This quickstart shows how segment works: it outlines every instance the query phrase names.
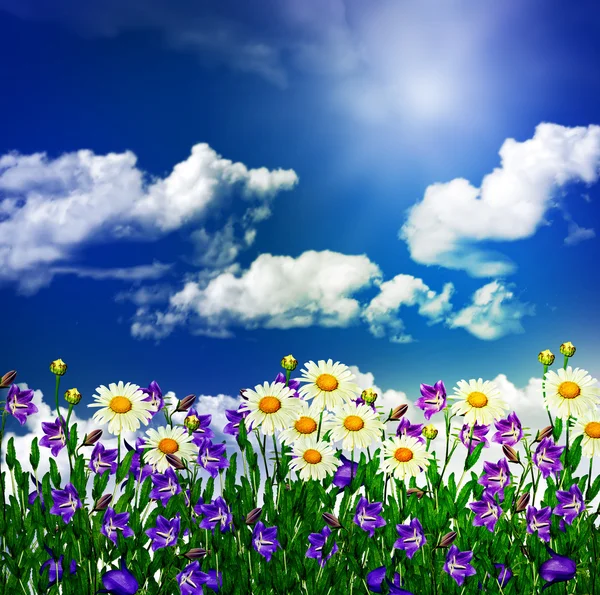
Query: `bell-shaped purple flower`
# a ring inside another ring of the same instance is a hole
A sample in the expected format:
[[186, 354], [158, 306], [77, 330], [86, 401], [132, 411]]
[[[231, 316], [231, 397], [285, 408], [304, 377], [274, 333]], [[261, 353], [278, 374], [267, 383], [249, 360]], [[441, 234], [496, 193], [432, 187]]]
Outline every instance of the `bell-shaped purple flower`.
[[150, 493], [150, 497], [161, 501], [162, 505], [166, 507], [167, 504], [172, 496], [181, 493], [182, 490], [177, 477], [173, 469], [170, 467], [162, 474], [158, 473], [154, 474], [151, 477], [154, 487]]
[[550, 437], [545, 437], [539, 444], [533, 456], [533, 460], [545, 480], [549, 475], [554, 474], [555, 478], [558, 472], [562, 470], [562, 464], [560, 460], [561, 455], [565, 447], [558, 447]]
[[[300, 396], [297, 389], [299, 388], [301, 383], [298, 379], [290, 379], [288, 383], [288, 387], [294, 391], [295, 394], [289, 395], [293, 397], [299, 398]], [[285, 384], [285, 375], [282, 373], [278, 373], [274, 381], [276, 383], [281, 383]]]
[[443, 382], [440, 380], [433, 386], [422, 384], [420, 386], [420, 391], [422, 396], [415, 402], [416, 406], [423, 410], [425, 418], [428, 422], [433, 415], [441, 411], [445, 408], [447, 403], [446, 396], [446, 390]]
[[382, 502], [371, 503], [369, 504], [366, 498], [361, 496], [357, 506], [354, 521], [363, 530], [369, 533], [371, 539], [374, 535], [375, 529], [387, 525], [386, 521], [380, 516], [383, 506]]
[[184, 568], [185, 569], [176, 576], [180, 587], [181, 595], [197, 595], [203, 593], [202, 585], [206, 585], [214, 591], [218, 591], [222, 584], [222, 576], [220, 572], [218, 578], [215, 570], [211, 570], [207, 573], [202, 572], [200, 568], [200, 563], [196, 560]]
[[[371, 592], [380, 593], [382, 592], [382, 585], [387, 571], [385, 566], [377, 568], [367, 574], [366, 580], [368, 588]], [[389, 595], [414, 595], [410, 592], [401, 588], [399, 573], [394, 573], [394, 578], [392, 583], [387, 578], [386, 581], [389, 587]]]
[[[39, 572], [41, 576], [47, 566], [49, 569], [49, 583], [48, 587], [52, 586], [53, 584], [62, 580], [63, 573], [63, 569], [62, 565], [64, 560], [64, 555], [61, 555], [59, 559], [57, 560], [55, 555], [51, 549], [46, 546], [43, 547], [51, 557], [51, 558], [42, 564]], [[77, 566], [76, 561], [72, 560], [69, 566], [69, 574], [76, 574]]]
[[82, 504], [75, 488], [71, 483], [67, 483], [64, 490], [54, 489], [51, 491], [54, 503], [50, 511], [51, 514], [60, 515], [65, 523], [69, 523], [72, 519], [75, 513], [76, 509], [81, 508]]
[[[130, 469], [128, 475], [133, 475], [136, 482], [143, 483], [145, 479], [153, 473], [153, 467], [147, 463], [140, 469], [141, 457], [144, 452], [146, 444], [146, 440], [140, 436], [136, 440], [135, 449], [133, 448], [125, 441], [125, 444], [128, 450], [135, 450], [135, 452], [132, 459]], [[121, 489], [124, 489], [126, 482], [121, 483]]]
[[218, 497], [210, 504], [197, 504], [194, 510], [199, 514], [206, 515], [199, 525], [200, 528], [211, 529], [214, 535], [214, 530], [218, 525], [221, 532], [227, 532], [233, 529], [232, 521], [233, 517], [227, 505], [222, 497]]
[[324, 567], [326, 563], [338, 550], [337, 542], [334, 541], [333, 546], [327, 555], [324, 558], [323, 554], [326, 549], [328, 539], [331, 534], [331, 529], [326, 525], [320, 533], [312, 533], [307, 537], [311, 545], [306, 553], [306, 557], [316, 559], [319, 563], [321, 567]]
[[212, 414], [203, 415], [199, 415], [196, 409], [192, 409], [188, 412], [188, 416], [195, 415], [198, 419], [200, 423], [199, 427], [193, 432], [192, 441], [195, 445], [201, 446], [204, 440], [208, 440], [209, 441], [213, 439], [215, 435], [210, 426], [212, 419]]
[[515, 412], [509, 414], [508, 419], [503, 419], [493, 422], [497, 431], [494, 435], [492, 439], [494, 442], [511, 446], [515, 445], [522, 439], [523, 435], [522, 425]]
[[477, 446], [480, 442], [484, 442], [484, 448], [489, 448], [489, 442], [486, 437], [489, 431], [490, 427], [489, 425], [480, 425], [476, 423], [474, 424], [472, 437], [471, 434], [471, 425], [467, 424], [464, 424], [459, 434], [459, 438], [463, 444], [468, 450], [469, 455]]
[[180, 528], [180, 517], [178, 513], [174, 518], [169, 520], [158, 514], [155, 527], [147, 530], [145, 532], [152, 541], [152, 550], [155, 551], [160, 548], [172, 546], [176, 545], [179, 536]]
[[399, 535], [399, 539], [395, 541], [393, 547], [395, 548], [404, 550], [408, 558], [411, 559], [417, 550], [427, 543], [422, 525], [417, 518], [413, 518], [408, 525], [397, 524], [396, 527]]
[[405, 417], [400, 419], [396, 432], [397, 437], [403, 436], [410, 436], [416, 438], [420, 442], [424, 444], [425, 440], [422, 435], [424, 424], [413, 424]]
[[450, 575], [455, 580], [459, 586], [462, 586], [466, 577], [471, 576], [476, 574], [476, 570], [470, 563], [473, 556], [473, 551], [466, 551], [462, 552], [454, 545], [452, 545], [449, 550], [444, 567], [444, 571]]
[[109, 471], [109, 475], [115, 474], [117, 469], [117, 464], [116, 460], [118, 455], [118, 449], [107, 449], [99, 442], [97, 442], [91, 454], [89, 468], [96, 473], [102, 475], [104, 472]]
[[538, 510], [532, 506], [528, 506], [526, 514], [527, 524], [527, 533], [533, 534], [537, 531], [539, 538], [546, 542], [550, 541], [550, 536], [551, 518], [552, 510], [550, 506]]
[[586, 508], [582, 492], [577, 484], [573, 484], [568, 491], [557, 491], [556, 494], [559, 504], [554, 508], [553, 513], [556, 515], [563, 516], [564, 520], [567, 524], [571, 525], [574, 519]]
[[266, 528], [264, 524], [260, 521], [258, 521], [255, 526], [253, 531], [252, 542], [253, 548], [260, 554], [266, 558], [267, 562], [270, 562], [272, 555], [280, 545], [277, 539], [277, 527]]
[[559, 555], [546, 545], [547, 552], [551, 555], [551, 559], [543, 563], [540, 567], [539, 574], [547, 583], [542, 590], [543, 591], [554, 584], [568, 581], [574, 578], [576, 574], [576, 563], [568, 557]]
[[31, 402], [34, 395], [33, 389], [29, 389], [21, 391], [15, 383], [9, 389], [6, 399], [5, 410], [15, 417], [21, 425], [25, 424], [28, 416], [38, 412], [36, 405]]
[[50, 448], [52, 456], [56, 457], [62, 448], [66, 447], [66, 439], [64, 431], [64, 422], [61, 418], [57, 417], [55, 422], [42, 422], [42, 427], [44, 434], [39, 443], [40, 446]]
[[130, 515], [128, 512], [119, 513], [117, 514], [113, 508], [108, 507], [105, 513], [101, 529], [101, 533], [110, 539], [117, 546], [117, 530], [121, 530], [124, 538], [130, 537], [134, 535], [133, 530], [127, 525]]
[[507, 487], [510, 482], [510, 473], [507, 459], [503, 458], [496, 463], [484, 462], [484, 475], [478, 479], [478, 483], [484, 486], [490, 495], [498, 493], [501, 500], [504, 500], [504, 488]]
[[37, 480], [34, 475], [31, 475], [32, 480], [36, 489], [28, 495], [28, 503], [31, 507], [35, 501], [38, 497], [40, 498], [41, 508], [44, 513], [46, 511], [42, 490], [42, 483]]
[[504, 565], [499, 563], [495, 563], [494, 566], [500, 570], [497, 580], [501, 588], [505, 587], [511, 579], [513, 575], [512, 571], [508, 567]]
[[332, 480], [332, 484], [339, 488], [341, 490], [349, 486], [351, 482], [351, 476], [356, 477], [358, 466], [358, 462], [353, 462], [342, 454], [340, 457], [342, 464], [337, 469]]
[[[230, 423], [228, 423], [224, 428], [222, 432], [236, 437], [239, 435], [239, 430], [240, 422], [248, 416], [251, 410], [243, 406], [245, 404], [241, 404], [238, 408], [238, 410], [226, 410], [225, 414]], [[247, 431], [251, 431], [252, 427], [252, 422], [248, 428], [247, 426]]]
[[199, 447], [198, 463], [208, 471], [213, 478], [217, 477], [219, 470], [229, 467], [229, 462], [224, 455], [226, 448], [226, 444], [220, 444], [216, 445], [212, 444], [210, 440], [202, 437], [197, 443], [194, 437], [194, 441]]
[[151, 403], [153, 407], [150, 411], [153, 417], [161, 410], [163, 409], [165, 404], [162, 391], [156, 381], [152, 381], [148, 387], [149, 388], [140, 388], [139, 391], [147, 395], [143, 400]]
[[473, 526], [485, 526], [490, 532], [494, 532], [495, 526], [502, 513], [502, 509], [497, 503], [492, 495], [485, 490], [480, 501], [470, 503], [469, 506], [475, 514], [475, 518], [473, 522]]
[[102, 577], [102, 582], [105, 589], [97, 591], [97, 593], [109, 593], [112, 595], [135, 595], [138, 591], [139, 585], [135, 577], [126, 567], [125, 559], [121, 558], [121, 569], [108, 571]]

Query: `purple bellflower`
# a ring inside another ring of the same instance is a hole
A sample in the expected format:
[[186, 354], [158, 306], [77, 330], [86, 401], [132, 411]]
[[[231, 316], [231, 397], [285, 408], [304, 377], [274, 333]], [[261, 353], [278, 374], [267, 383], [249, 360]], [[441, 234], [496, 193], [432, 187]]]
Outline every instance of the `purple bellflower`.
[[21, 391], [16, 384], [12, 384], [9, 390], [6, 399], [5, 410], [7, 411], [17, 419], [21, 425], [25, 424], [28, 416], [38, 412], [36, 405], [31, 402], [34, 395], [33, 389], [29, 389]]
[[522, 425], [515, 412], [512, 412], [507, 419], [502, 419], [493, 423], [497, 431], [491, 440], [500, 444], [505, 444], [511, 446], [515, 445], [522, 439], [523, 435]]
[[410, 436], [418, 439], [420, 443], [425, 443], [425, 438], [423, 438], [422, 433], [423, 428], [424, 424], [411, 424], [409, 420], [405, 417], [400, 419], [396, 432], [397, 437], [406, 436]]
[[210, 504], [198, 504], [195, 508], [199, 514], [205, 515], [199, 526], [200, 528], [211, 529], [213, 534], [216, 526], [218, 525], [221, 532], [227, 532], [233, 529], [232, 520], [233, 522], [233, 517], [227, 505], [222, 497], [218, 497]]
[[358, 462], [353, 462], [342, 454], [340, 457], [342, 464], [336, 470], [332, 483], [341, 490], [349, 486], [351, 482], [351, 475], [356, 478], [358, 466]]
[[[386, 574], [386, 567], [382, 566], [373, 570], [374, 571], [369, 572], [366, 578], [367, 586], [371, 592], [380, 593], [382, 592], [382, 584]], [[410, 592], [400, 587], [400, 577], [399, 573], [394, 573], [394, 578], [392, 583], [387, 578], [386, 581], [389, 587], [389, 595], [414, 595]]]
[[311, 545], [306, 553], [306, 557], [318, 560], [319, 564], [323, 568], [328, 560], [338, 551], [338, 547], [337, 542], [334, 541], [333, 546], [324, 559], [323, 552], [326, 548], [327, 542], [332, 530], [326, 525], [320, 533], [312, 533], [307, 537]]
[[150, 493], [150, 497], [161, 501], [161, 505], [166, 506], [172, 496], [181, 493], [182, 490], [177, 477], [173, 469], [170, 466], [163, 474], [157, 473], [152, 475], [151, 479], [154, 485], [153, 489]]
[[54, 489], [51, 491], [54, 503], [50, 511], [51, 514], [60, 515], [65, 523], [69, 523], [72, 519], [75, 513], [76, 509], [81, 508], [82, 504], [75, 488], [71, 483], [67, 483], [64, 490]]
[[379, 502], [369, 504], [366, 498], [361, 496], [357, 506], [354, 521], [360, 528], [369, 533], [371, 539], [374, 535], [375, 529], [387, 525], [386, 521], [380, 516], [383, 504]]
[[559, 555], [546, 545], [547, 552], [551, 555], [551, 559], [546, 561], [540, 566], [539, 573], [544, 580], [549, 582], [543, 587], [542, 591], [559, 582], [565, 582], [574, 578], [576, 574], [576, 562], [567, 557]]
[[[43, 563], [40, 569], [40, 575], [42, 575], [47, 566], [49, 569], [49, 586], [53, 585], [56, 581], [61, 582], [63, 574], [63, 569], [62, 565], [64, 560], [64, 555], [61, 555], [59, 559], [57, 560], [55, 555], [51, 549], [45, 546], [44, 548], [52, 558]], [[72, 560], [69, 566], [69, 574], [76, 574], [77, 566], [76, 561]]]
[[[153, 473], [153, 467], [146, 463], [143, 468], [140, 469], [141, 457], [145, 449], [146, 441], [143, 437], [137, 437], [135, 448], [132, 448], [125, 440], [125, 445], [129, 451], [135, 450], [128, 475], [133, 475], [136, 482], [143, 483], [145, 479]], [[124, 481], [121, 486], [122, 490], [125, 486], [126, 482]]]
[[126, 567], [125, 559], [121, 557], [121, 569], [108, 571], [102, 577], [102, 582], [105, 589], [99, 591], [96, 593], [109, 593], [112, 595], [135, 595], [138, 591], [139, 585], [135, 577]]
[[562, 470], [562, 464], [560, 460], [560, 457], [565, 447], [558, 447], [550, 437], [545, 437], [539, 444], [533, 456], [533, 461], [541, 472], [544, 479], [546, 479], [549, 475], [554, 474], [555, 478], [558, 472]]
[[568, 491], [557, 491], [556, 494], [559, 504], [553, 509], [553, 514], [563, 516], [564, 520], [567, 524], [571, 525], [574, 519], [586, 508], [582, 492], [577, 484], [573, 484]]
[[208, 471], [213, 478], [217, 477], [219, 470], [229, 467], [229, 461], [223, 456], [226, 449], [226, 444], [220, 444], [216, 445], [212, 444], [210, 440], [202, 437], [197, 443], [194, 437], [194, 441], [199, 447], [198, 462], [204, 469]]
[[206, 585], [214, 591], [218, 591], [222, 584], [222, 576], [220, 572], [217, 578], [216, 570], [211, 570], [207, 573], [201, 572], [199, 561], [195, 561], [184, 568], [182, 572], [177, 575], [177, 579], [180, 587], [181, 595], [197, 595], [203, 593], [202, 585]]
[[[294, 391], [294, 394], [290, 396], [299, 398], [300, 396], [297, 390], [300, 386], [300, 380], [296, 379], [290, 379], [288, 383], [288, 387]], [[278, 373], [274, 381], [276, 383], [282, 383], [285, 385], [286, 380], [285, 379], [285, 375], [282, 373]]]
[[469, 506], [475, 514], [475, 518], [473, 522], [473, 526], [485, 526], [490, 532], [494, 532], [495, 526], [502, 513], [502, 509], [496, 502], [493, 496], [485, 490], [480, 501], [470, 503]]
[[153, 380], [147, 388], [140, 388], [139, 391], [147, 395], [143, 400], [147, 402], [150, 402], [153, 407], [149, 412], [152, 414], [152, 418], [157, 413], [164, 408], [165, 403], [164, 401], [162, 392], [159, 385]]
[[52, 456], [56, 457], [60, 451], [66, 444], [66, 439], [64, 431], [64, 421], [57, 417], [55, 422], [42, 422], [42, 428], [44, 432], [44, 436], [40, 440], [39, 445], [45, 447], [50, 448]]
[[[239, 428], [241, 420], [246, 418], [249, 414], [250, 410], [242, 406], [245, 404], [240, 404], [237, 410], [226, 410], [225, 414], [229, 422], [223, 429], [223, 433], [225, 433], [237, 437], [239, 434]], [[251, 423], [247, 429], [248, 433], [253, 428]]]
[[550, 506], [538, 510], [532, 506], [528, 506], [526, 514], [527, 524], [527, 533], [533, 534], [537, 531], [538, 535], [543, 541], [548, 542], [550, 541], [550, 536], [551, 518], [552, 510]]
[[422, 396], [415, 402], [416, 406], [423, 410], [425, 418], [428, 422], [433, 415], [441, 411], [446, 407], [446, 390], [443, 383], [440, 379], [434, 386], [423, 384], [420, 385], [420, 391]]
[[179, 536], [180, 526], [180, 517], [178, 513], [174, 518], [170, 520], [160, 515], [157, 516], [156, 523], [156, 527], [146, 530], [145, 532], [152, 541], [152, 550], [155, 551], [160, 548], [172, 546], [176, 545]]
[[109, 471], [109, 475], [115, 474], [117, 469], [117, 464], [116, 460], [118, 455], [118, 449], [107, 449], [99, 442], [97, 442], [91, 454], [91, 460], [90, 458], [89, 468], [96, 473], [102, 475], [104, 472]]
[[399, 539], [395, 541], [393, 547], [395, 548], [404, 550], [408, 558], [411, 559], [417, 550], [427, 543], [422, 526], [417, 518], [413, 518], [408, 525], [397, 524], [396, 527], [399, 535]]
[[466, 577], [471, 576], [476, 574], [476, 570], [470, 563], [473, 556], [473, 551], [466, 551], [462, 552], [454, 545], [452, 545], [449, 550], [444, 567], [444, 571], [450, 575], [456, 582], [460, 586], [462, 586]]
[[117, 530], [121, 530], [124, 538], [130, 537], [134, 535], [133, 531], [127, 524], [130, 516], [129, 512], [125, 512], [117, 514], [113, 508], [108, 507], [105, 513], [102, 526], [100, 531], [116, 545], [117, 545]]
[[484, 486], [490, 495], [498, 493], [501, 500], [504, 500], [504, 488], [507, 487], [510, 482], [510, 473], [507, 459], [503, 458], [496, 463], [484, 462], [484, 475], [478, 479], [478, 483]]
[[[469, 455], [477, 446], [480, 442], [484, 442], [484, 448], [489, 448], [489, 442], [486, 437], [489, 431], [490, 425], [480, 425], [476, 422], [473, 430], [473, 434], [471, 437], [471, 426], [468, 424], [464, 424], [459, 434], [459, 438], [463, 444], [468, 450]], [[470, 446], [468, 445], [470, 440]]]
[[270, 562], [272, 555], [280, 545], [277, 539], [277, 527], [266, 528], [264, 524], [260, 521], [258, 521], [254, 528], [252, 539], [253, 549], [266, 558], [267, 562]]

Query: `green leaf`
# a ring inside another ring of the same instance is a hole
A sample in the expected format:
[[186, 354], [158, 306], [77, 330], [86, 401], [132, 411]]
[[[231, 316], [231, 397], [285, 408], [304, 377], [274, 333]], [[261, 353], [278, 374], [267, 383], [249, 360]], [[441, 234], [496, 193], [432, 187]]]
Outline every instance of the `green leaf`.
[[6, 459], [7, 466], [9, 467], [9, 470], [12, 470], [16, 461], [16, 453], [14, 443], [14, 437], [11, 437], [7, 444]]
[[453, 501], [456, 499], [457, 486], [455, 480], [455, 476], [454, 472], [453, 472], [448, 479], [448, 488], [450, 496]]
[[116, 477], [116, 483], [118, 484], [122, 482], [125, 477], [129, 472], [131, 465], [132, 458], [135, 454], [135, 450], [130, 450], [126, 455], [119, 466], [117, 470]]
[[437, 459], [436, 454], [434, 451], [432, 454], [433, 458], [430, 463], [427, 469], [427, 476], [429, 477], [431, 484], [435, 487], [439, 479], [439, 473], [437, 463]]
[[563, 425], [563, 420], [560, 418], [556, 418], [554, 421], [554, 430], [553, 434], [554, 442], [557, 444], [562, 433]]
[[242, 454], [249, 444], [250, 444], [247, 438], [247, 431], [245, 425], [245, 421], [246, 420], [242, 419], [239, 424], [239, 433], [237, 439]]
[[214, 490], [214, 478], [211, 476], [208, 480], [205, 488], [203, 497], [204, 503], [207, 503], [211, 501]]
[[61, 478], [55, 459], [51, 457], [50, 460], [50, 475], [52, 482], [56, 488], [60, 488]]
[[456, 509], [459, 514], [462, 509], [464, 509], [469, 499], [473, 485], [472, 479], [463, 487], [458, 495], [456, 502]]
[[480, 457], [485, 444], [482, 440], [475, 448], [467, 457], [465, 464], [465, 469], [468, 470], [472, 468], [476, 464]]
[[149, 495], [153, 488], [153, 482], [151, 481], [151, 477], [146, 477], [141, 487], [139, 499], [140, 505], [143, 509], [147, 503], [149, 499]]
[[76, 423], [68, 430], [69, 438], [67, 445], [69, 453], [74, 453], [76, 449], [78, 437], [77, 425]]
[[589, 501], [593, 500], [598, 494], [600, 491], [600, 474], [593, 482], [588, 490], [586, 495], [586, 499]]
[[95, 502], [99, 499], [105, 490], [109, 480], [109, 473], [105, 471], [102, 475], [96, 474], [94, 478], [94, 483], [92, 492], [92, 496]]
[[31, 446], [30, 461], [31, 466], [34, 471], [36, 471], [39, 465], [40, 457], [40, 451], [38, 445], [38, 439], [39, 438], [35, 437], [32, 442]]
[[573, 442], [569, 449], [566, 459], [566, 465], [574, 474], [580, 462], [582, 454], [581, 443], [584, 435], [579, 435]]

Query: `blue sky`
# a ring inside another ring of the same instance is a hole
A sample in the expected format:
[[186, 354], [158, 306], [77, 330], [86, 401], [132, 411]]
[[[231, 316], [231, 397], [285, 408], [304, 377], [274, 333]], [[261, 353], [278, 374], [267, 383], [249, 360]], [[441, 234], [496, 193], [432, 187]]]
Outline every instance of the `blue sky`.
[[540, 371], [537, 352], [570, 340], [579, 348], [574, 363], [598, 376], [598, 241], [600, 146], [597, 61], [600, 44], [598, 9], [591, 3], [450, 3], [444, 10], [427, 3], [311, 1], [212, 3], [114, 0], [96, 9], [80, 2], [0, 1], [0, 81], [0, 264], [4, 338], [0, 351], [3, 370], [18, 369], [18, 381], [51, 395], [50, 361], [60, 357], [69, 365], [64, 388], [76, 386], [89, 401], [98, 385], [124, 380], [146, 386], [152, 380], [174, 394], [231, 395], [276, 376], [281, 357], [291, 352], [300, 362], [330, 358], [358, 368], [383, 390], [401, 391], [414, 401], [421, 382], [432, 384], [441, 378], [450, 389], [459, 379], [507, 377], [514, 387], [524, 388]]

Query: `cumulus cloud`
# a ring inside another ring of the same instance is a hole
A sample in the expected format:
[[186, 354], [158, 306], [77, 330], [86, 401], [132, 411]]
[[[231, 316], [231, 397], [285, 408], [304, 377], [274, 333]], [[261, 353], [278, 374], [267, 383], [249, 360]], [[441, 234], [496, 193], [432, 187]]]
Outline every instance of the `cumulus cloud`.
[[574, 246], [585, 240], [596, 238], [595, 230], [592, 228], [585, 228], [580, 226], [572, 220], [572, 217], [565, 211], [563, 215], [568, 224], [568, 234], [563, 241], [566, 246]]
[[400, 238], [406, 241], [412, 258], [419, 263], [463, 270], [475, 277], [504, 276], [515, 271], [515, 265], [506, 257], [481, 246], [484, 241], [514, 241], [532, 236], [544, 221], [544, 216], [550, 207], [554, 190], [573, 182], [593, 183], [597, 181], [600, 167], [600, 126], [576, 127], [571, 128], [543, 122], [537, 126], [533, 138], [520, 143], [514, 139], [506, 139], [499, 152], [501, 159], [501, 166], [485, 176], [480, 187], [475, 187], [467, 180], [458, 178], [446, 183], [433, 184], [427, 188], [423, 199], [409, 210], [408, 217], [400, 232]]
[[496, 280], [476, 290], [472, 298], [472, 304], [447, 317], [447, 323], [450, 328], [463, 328], [478, 338], [485, 340], [491, 340], [498, 339], [508, 334], [523, 333], [522, 317], [535, 314], [535, 307], [531, 304], [520, 302], [512, 290], [514, 286]]
[[[43, 152], [30, 155], [12, 153], [0, 156], [0, 282], [14, 281], [21, 292], [31, 294], [51, 282], [54, 274], [71, 273], [98, 278], [140, 279], [145, 277], [156, 278], [166, 271], [167, 266], [159, 263], [126, 269], [116, 269], [105, 272], [69, 267], [68, 262], [83, 245], [118, 240], [151, 241], [193, 222], [200, 222], [226, 205], [235, 192], [248, 204], [248, 210], [269, 206], [277, 192], [294, 188], [298, 178], [292, 170], [249, 169], [243, 164], [224, 159], [206, 144], [196, 144], [187, 159], [177, 164], [166, 178], [152, 178], [138, 168], [136, 156], [131, 152], [96, 155], [90, 150], [82, 150], [51, 158]], [[246, 223], [240, 232], [242, 236], [254, 230], [252, 223]]]

